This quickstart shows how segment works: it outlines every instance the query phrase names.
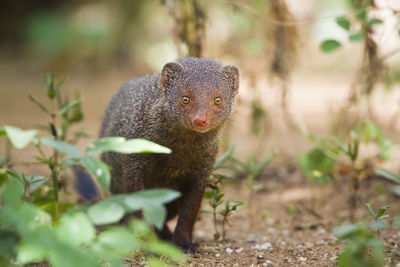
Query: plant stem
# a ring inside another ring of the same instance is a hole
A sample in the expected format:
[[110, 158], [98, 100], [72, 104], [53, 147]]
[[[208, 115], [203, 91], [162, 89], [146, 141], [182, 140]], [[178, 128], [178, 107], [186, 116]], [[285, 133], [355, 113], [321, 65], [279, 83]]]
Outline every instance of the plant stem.
[[217, 241], [219, 237], [219, 234], [217, 224], [217, 213], [216, 208], [218, 207], [213, 207], [213, 219], [215, 231], [214, 238], [215, 241]]
[[226, 233], [225, 226], [228, 215], [228, 212], [225, 211], [224, 215], [223, 213], [222, 228], [222, 240], [225, 241]]
[[6, 142], [5, 155], [5, 162], [7, 166], [11, 161], [11, 144], [8, 138]]
[[357, 194], [359, 187], [359, 182], [358, 173], [355, 167], [355, 160], [353, 160], [352, 163], [352, 193], [350, 197], [349, 204], [349, 218], [351, 222], [355, 222], [355, 218], [354, 214], [356, 210], [357, 206]]
[[252, 204], [253, 200], [254, 190], [254, 185], [253, 187], [254, 181], [254, 177], [253, 175], [249, 175], [247, 179], [248, 179], [248, 188], [249, 192], [248, 201], [248, 210], [249, 224], [249, 228], [252, 228], [253, 224]]
[[56, 150], [53, 155], [53, 160], [49, 165], [51, 172], [51, 176], [53, 184], [55, 209], [55, 215], [56, 221], [58, 221], [59, 215], [59, 202], [58, 178], [58, 174], [59, 176], [58, 167], [58, 153]]
[[375, 222], [377, 234], [378, 239], [380, 239], [380, 232], [377, 226], [378, 225], [378, 221], [379, 220], [375, 219]]

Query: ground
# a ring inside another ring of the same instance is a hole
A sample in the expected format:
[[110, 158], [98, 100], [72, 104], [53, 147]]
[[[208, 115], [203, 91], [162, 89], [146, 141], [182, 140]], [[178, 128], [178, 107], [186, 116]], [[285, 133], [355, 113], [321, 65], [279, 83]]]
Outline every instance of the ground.
[[[344, 178], [336, 184], [322, 185], [313, 185], [301, 175], [295, 164], [296, 157], [311, 146], [306, 136], [309, 133], [322, 135], [328, 132], [330, 116], [339, 106], [334, 103], [340, 103], [346, 95], [348, 87], [348, 76], [344, 75], [339, 78], [331, 74], [323, 76], [310, 76], [294, 77], [289, 102], [290, 111], [295, 122], [303, 126], [300, 132], [294, 133], [275, 117], [276, 103], [271, 103], [271, 99], [276, 99], [274, 89], [268, 87], [266, 92], [268, 96], [262, 99], [268, 108], [267, 114], [265, 142], [249, 135], [248, 128], [249, 105], [252, 93], [245, 86], [249, 84], [244, 77], [232, 125], [228, 134], [223, 136], [223, 144], [229, 138], [229, 144], [236, 144], [235, 156], [246, 160], [256, 149], [256, 154], [262, 156], [276, 150], [281, 154], [272, 165], [267, 168], [258, 182], [262, 184], [262, 189], [254, 195], [250, 212], [248, 202], [248, 193], [242, 180], [227, 184], [223, 189], [226, 200], [242, 200], [247, 202], [231, 219], [232, 227], [227, 227], [227, 241], [214, 241], [214, 228], [211, 214], [202, 213], [195, 227], [194, 239], [199, 245], [198, 253], [189, 257], [188, 266], [334, 266], [338, 255], [343, 247], [332, 234], [332, 228], [349, 221], [348, 204], [350, 181]], [[28, 100], [27, 93], [31, 93], [43, 99], [45, 91], [38, 74], [34, 72], [23, 78], [17, 75], [16, 67], [0, 65], [3, 74], [0, 82], [0, 125], [15, 125], [25, 129], [31, 128], [34, 123], [48, 121], [47, 117]], [[96, 137], [105, 106], [114, 91], [125, 81], [129, 80], [133, 75], [128, 72], [113, 72], [106, 75], [96, 75], [92, 77], [73, 73], [65, 87], [71, 95], [75, 88], [81, 90], [85, 117], [85, 123], [75, 129], [85, 128], [92, 137], [80, 144], [81, 148]], [[400, 214], [400, 200], [386, 190], [392, 185], [379, 179], [365, 180], [360, 188], [358, 209], [355, 216], [358, 221], [369, 217], [365, 205], [368, 201], [375, 210], [384, 205], [390, 204], [388, 212], [390, 221]], [[376, 112], [381, 124], [392, 130], [392, 136], [396, 136], [398, 131], [397, 123], [390, 125], [386, 124], [395, 116], [400, 95], [397, 90], [390, 94], [379, 93], [373, 100]], [[387, 255], [394, 255], [399, 267], [400, 229], [391, 226], [380, 235], [385, 242]], [[13, 152], [13, 158], [19, 161], [30, 161], [35, 150], [31, 148], [28, 152], [22, 151]], [[394, 171], [398, 170], [399, 150], [395, 148], [389, 167]], [[30, 165], [29, 173], [40, 174], [42, 170], [34, 165]], [[0, 151], [4, 151], [4, 142], [0, 141]], [[207, 199], [202, 207], [207, 209]], [[137, 266], [136, 262], [127, 265]], [[381, 106], [383, 100], [386, 104]]]
[[[249, 216], [249, 207], [247, 203], [231, 219], [231, 227], [227, 226], [227, 236], [225, 241], [214, 241], [214, 227], [211, 214], [203, 213], [199, 217], [194, 234], [195, 241], [199, 246], [198, 254], [190, 255], [187, 266], [336, 266], [337, 258], [344, 245], [332, 233], [333, 228], [349, 221], [348, 201], [350, 194], [350, 181], [345, 178], [341, 179], [337, 184], [319, 185], [313, 185], [307, 180], [294, 168], [273, 167], [267, 170], [259, 182], [263, 185], [263, 189], [254, 195], [251, 214]], [[376, 177], [363, 181], [358, 195], [358, 207], [354, 217], [357, 222], [371, 220], [364, 203], [369, 202], [375, 210], [390, 203], [390, 209], [386, 212], [390, 215], [388, 221], [390, 226], [380, 234], [386, 246], [385, 253], [393, 257], [396, 263], [392, 266], [400, 266], [400, 228], [392, 225], [393, 219], [400, 214], [400, 206], [399, 197], [392, 194], [387, 191], [391, 184], [384, 180]], [[224, 188], [226, 200], [248, 200], [248, 195], [242, 182], [238, 181]], [[128, 260], [128, 266], [136, 266], [140, 262]], [[207, 208], [208, 202], [204, 199], [203, 208]]]
[[[203, 214], [196, 226], [195, 239], [200, 244], [199, 253], [190, 258], [189, 262], [191, 266], [323, 266], [335, 266], [337, 257], [343, 246], [331, 233], [333, 228], [349, 220], [348, 202], [350, 182], [345, 180], [336, 185], [312, 185], [301, 176], [297, 170], [292, 173], [281, 171], [282, 177], [276, 176], [271, 171], [262, 178], [263, 190], [257, 193], [253, 201], [252, 222], [250, 226], [248, 209], [245, 205], [237, 214], [232, 217], [232, 227], [228, 227], [227, 242], [213, 242], [213, 236], [214, 230], [210, 214]], [[364, 203], [369, 202], [376, 209], [389, 203], [391, 207], [388, 211], [391, 219], [400, 214], [400, 205], [399, 198], [389, 193], [377, 193], [376, 190], [389, 186], [384, 181], [377, 179], [364, 181], [359, 194], [359, 206], [356, 213], [356, 221], [364, 220], [369, 216]], [[387, 247], [385, 252], [389, 255], [394, 255], [398, 265], [400, 265], [400, 228], [390, 227], [381, 235]], [[227, 189], [227, 199], [236, 199], [246, 200], [245, 186], [238, 184], [233, 185]], [[288, 212], [288, 205], [295, 207], [295, 212]], [[282, 184], [281, 179], [286, 179]]]

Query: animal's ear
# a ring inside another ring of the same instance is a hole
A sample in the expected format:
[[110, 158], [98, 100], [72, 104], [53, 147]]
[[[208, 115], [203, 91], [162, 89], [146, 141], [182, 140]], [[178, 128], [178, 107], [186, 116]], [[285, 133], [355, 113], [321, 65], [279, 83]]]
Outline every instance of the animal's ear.
[[170, 62], [166, 64], [165, 64], [162, 70], [161, 75], [161, 88], [165, 89], [172, 85], [172, 84], [178, 73], [179, 73], [183, 70], [183, 66], [181, 64], [174, 62]]
[[232, 90], [233, 90], [235, 96], [238, 92], [239, 86], [239, 72], [238, 68], [234, 65], [225, 65], [222, 69], [222, 73], [223, 73], [226, 79], [229, 83]]

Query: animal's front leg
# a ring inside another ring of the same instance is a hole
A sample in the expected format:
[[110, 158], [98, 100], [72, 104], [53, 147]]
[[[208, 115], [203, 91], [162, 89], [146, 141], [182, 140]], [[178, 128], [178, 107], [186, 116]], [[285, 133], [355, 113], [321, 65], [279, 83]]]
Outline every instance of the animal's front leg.
[[172, 241], [176, 244], [180, 246], [183, 250], [187, 252], [194, 253], [197, 251], [197, 247], [191, 243], [192, 241], [192, 233], [196, 218], [200, 208], [203, 195], [204, 194], [205, 186], [193, 182], [189, 185], [188, 185], [181, 191], [183, 194], [179, 200], [179, 204], [178, 222], [172, 237]]

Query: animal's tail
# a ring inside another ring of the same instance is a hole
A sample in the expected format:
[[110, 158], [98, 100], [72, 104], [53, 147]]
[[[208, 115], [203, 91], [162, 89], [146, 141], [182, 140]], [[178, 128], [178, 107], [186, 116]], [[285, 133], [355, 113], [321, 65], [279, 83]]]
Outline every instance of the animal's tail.
[[84, 200], [92, 202], [97, 202], [100, 198], [100, 193], [95, 183], [89, 173], [85, 171], [82, 167], [77, 166], [74, 169], [75, 174], [76, 178], [74, 184], [75, 189], [76, 189], [79, 194], [83, 199]]

